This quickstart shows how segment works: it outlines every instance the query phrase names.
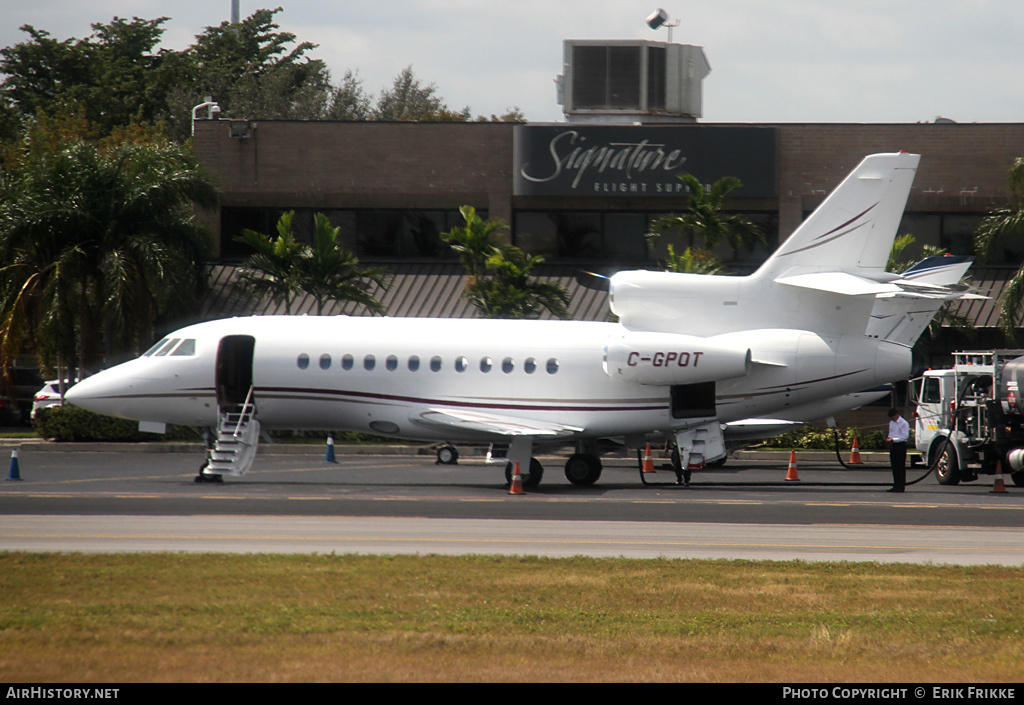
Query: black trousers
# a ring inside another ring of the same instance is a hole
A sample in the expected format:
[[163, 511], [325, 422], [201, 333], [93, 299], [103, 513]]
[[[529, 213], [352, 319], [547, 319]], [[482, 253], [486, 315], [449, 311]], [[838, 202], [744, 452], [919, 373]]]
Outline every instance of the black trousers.
[[893, 487], [899, 489], [904, 489], [906, 484], [906, 462], [907, 446], [906, 442], [892, 442], [890, 449], [890, 462], [893, 478]]

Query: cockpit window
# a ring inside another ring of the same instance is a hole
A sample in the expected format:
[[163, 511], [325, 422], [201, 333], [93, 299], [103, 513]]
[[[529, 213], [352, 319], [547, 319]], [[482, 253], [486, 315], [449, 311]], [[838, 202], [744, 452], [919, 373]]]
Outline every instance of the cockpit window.
[[158, 342], [154, 345], [141, 356], [146, 357], [153, 355], [156, 351], [160, 349], [166, 344], [168, 340], [167, 338], [163, 338]]
[[175, 338], [169, 341], [158, 350], [155, 354], [155, 356], [165, 356], [179, 343], [181, 339]]
[[194, 356], [196, 352], [196, 339], [185, 339], [172, 351], [171, 356]]

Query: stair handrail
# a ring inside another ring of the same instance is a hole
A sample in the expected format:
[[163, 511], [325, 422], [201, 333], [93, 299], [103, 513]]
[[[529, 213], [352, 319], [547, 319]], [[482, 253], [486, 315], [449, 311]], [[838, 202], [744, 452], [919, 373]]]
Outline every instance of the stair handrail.
[[239, 418], [234, 431], [233, 434], [236, 438], [240, 436], [239, 432], [246, 417], [247, 412], [252, 404], [251, 404], [254, 391], [254, 385], [251, 385], [239, 415]]

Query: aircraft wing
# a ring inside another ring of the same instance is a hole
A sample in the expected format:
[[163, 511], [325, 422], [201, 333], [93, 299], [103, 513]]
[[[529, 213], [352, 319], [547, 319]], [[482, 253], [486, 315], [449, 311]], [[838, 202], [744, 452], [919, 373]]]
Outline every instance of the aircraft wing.
[[585, 429], [566, 425], [469, 410], [445, 408], [447, 409], [428, 409], [410, 417], [414, 423], [425, 426], [455, 432], [470, 432], [506, 436], [552, 437], [567, 436], [581, 432]]

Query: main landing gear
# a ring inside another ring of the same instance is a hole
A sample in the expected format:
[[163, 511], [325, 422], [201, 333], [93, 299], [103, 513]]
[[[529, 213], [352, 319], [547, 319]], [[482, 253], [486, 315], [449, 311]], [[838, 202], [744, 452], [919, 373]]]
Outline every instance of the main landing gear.
[[[520, 467], [520, 473], [523, 487], [528, 488], [535, 487], [539, 485], [543, 477], [543, 468], [541, 464], [535, 457], [531, 457], [529, 470], [525, 472]], [[505, 465], [505, 476], [507, 485], [511, 485], [514, 467], [514, 463], [510, 462]]]
[[593, 485], [600, 478], [602, 471], [602, 464], [599, 456], [587, 453], [577, 453], [570, 456], [566, 462], [564, 470], [566, 478], [574, 485], [583, 486]]
[[[597, 482], [601, 475], [602, 465], [599, 456], [581, 453], [577, 453], [569, 457], [566, 462], [564, 471], [567, 479], [573, 484], [579, 486], [590, 486]], [[537, 487], [542, 480], [544, 471], [542, 464], [534, 456], [530, 461], [530, 466], [527, 472], [520, 471], [524, 488]], [[511, 484], [513, 469], [513, 463], [507, 463], [505, 469], [506, 483]]]

